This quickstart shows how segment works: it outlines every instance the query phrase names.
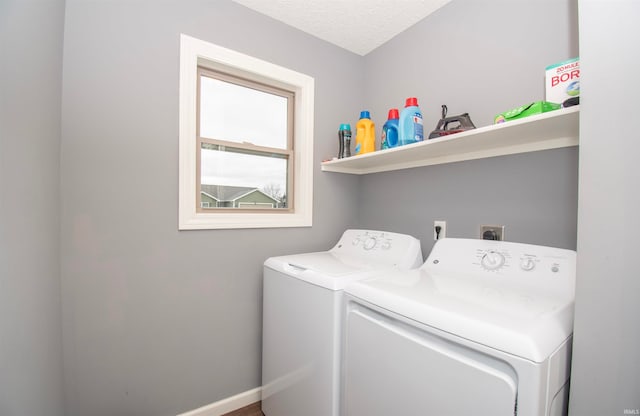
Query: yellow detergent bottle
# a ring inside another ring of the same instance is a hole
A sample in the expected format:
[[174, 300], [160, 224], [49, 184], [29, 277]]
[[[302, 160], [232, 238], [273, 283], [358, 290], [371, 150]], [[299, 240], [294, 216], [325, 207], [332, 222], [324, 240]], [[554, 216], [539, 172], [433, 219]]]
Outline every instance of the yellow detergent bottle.
[[375, 126], [370, 117], [370, 112], [365, 110], [360, 112], [360, 118], [356, 125], [356, 140], [354, 154], [359, 155], [375, 151]]

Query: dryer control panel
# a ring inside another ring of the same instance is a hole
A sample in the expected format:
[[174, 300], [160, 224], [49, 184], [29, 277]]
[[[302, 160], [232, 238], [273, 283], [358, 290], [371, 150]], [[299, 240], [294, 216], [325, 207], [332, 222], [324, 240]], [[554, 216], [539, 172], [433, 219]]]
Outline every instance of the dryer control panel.
[[500, 249], [492, 248], [485, 248], [477, 250], [477, 255], [480, 260], [479, 264], [486, 270], [491, 271], [497, 271], [504, 267], [519, 267], [522, 271], [531, 272], [537, 268], [547, 266], [549, 271], [556, 273], [560, 272], [563, 261], [554, 261], [560, 257], [555, 255], [551, 257], [551, 262], [546, 264], [545, 259], [549, 259], [549, 256], [529, 250], [525, 252], [520, 252], [516, 253], [517, 261], [517, 266], [512, 266], [513, 258], [513, 252], [507, 248]]
[[553, 291], [557, 290], [573, 292], [575, 284], [576, 262], [576, 251], [557, 248], [502, 241], [446, 238], [437, 242], [422, 269], [440, 275], [466, 277], [481, 284], [495, 285], [500, 287], [523, 288], [534, 288]]

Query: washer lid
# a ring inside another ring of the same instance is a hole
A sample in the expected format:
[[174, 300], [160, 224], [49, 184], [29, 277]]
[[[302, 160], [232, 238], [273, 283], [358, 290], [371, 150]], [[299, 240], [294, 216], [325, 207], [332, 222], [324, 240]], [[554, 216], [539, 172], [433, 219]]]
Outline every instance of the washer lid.
[[321, 252], [275, 257], [270, 258], [265, 261], [264, 266], [310, 283], [332, 290], [342, 290], [349, 282], [373, 276], [378, 269], [371, 264], [363, 261], [357, 258], [350, 258], [334, 254], [333, 252], [328, 251], [326, 252]]
[[417, 270], [403, 271], [391, 271], [382, 276], [350, 284], [345, 288], [345, 292], [370, 303], [413, 320], [504, 352], [537, 362], [543, 362], [571, 335], [573, 324], [573, 297], [561, 296], [550, 296], [512, 287], [506, 288], [488, 285], [470, 276], [446, 276], [429, 273], [422, 268]]
[[387, 270], [416, 268], [422, 266], [422, 254], [419, 240], [408, 235], [382, 231], [353, 229], [347, 229], [333, 248], [328, 251], [268, 258], [265, 262], [265, 266], [316, 285], [333, 290], [342, 290], [346, 284], [352, 281], [368, 277], [377, 272]]

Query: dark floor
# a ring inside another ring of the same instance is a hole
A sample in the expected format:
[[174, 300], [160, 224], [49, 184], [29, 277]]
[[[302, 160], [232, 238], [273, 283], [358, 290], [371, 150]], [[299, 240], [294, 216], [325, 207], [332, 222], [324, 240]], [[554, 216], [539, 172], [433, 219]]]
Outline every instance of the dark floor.
[[250, 405], [246, 406], [242, 408], [228, 413], [221, 416], [265, 416], [261, 410], [261, 402], [257, 402]]

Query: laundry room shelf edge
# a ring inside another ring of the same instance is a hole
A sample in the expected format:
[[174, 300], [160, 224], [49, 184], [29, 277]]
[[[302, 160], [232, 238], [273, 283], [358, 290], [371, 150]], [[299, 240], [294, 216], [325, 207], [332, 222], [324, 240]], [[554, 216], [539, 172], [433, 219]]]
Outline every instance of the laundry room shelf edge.
[[500, 124], [487, 126], [439, 138], [413, 144], [351, 157], [323, 162], [321, 166], [322, 171], [362, 175], [372, 173], [399, 170], [411, 168], [498, 156], [574, 146], [579, 145], [579, 106], [575, 106]]

